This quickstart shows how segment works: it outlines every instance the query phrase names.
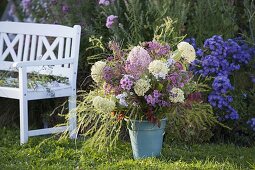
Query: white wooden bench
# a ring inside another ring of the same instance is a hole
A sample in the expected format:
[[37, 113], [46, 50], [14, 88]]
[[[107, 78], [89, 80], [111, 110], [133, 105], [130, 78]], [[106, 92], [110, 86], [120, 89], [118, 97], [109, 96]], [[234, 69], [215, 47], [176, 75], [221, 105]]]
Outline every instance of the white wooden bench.
[[[0, 71], [16, 71], [18, 75], [18, 79], [19, 83], [17, 88], [13, 87], [0, 87], [0, 97], [18, 99], [20, 104], [20, 143], [22, 144], [27, 142], [29, 136], [34, 136], [62, 132], [69, 129], [70, 138], [76, 138], [77, 134], [76, 129], [76, 85], [78, 61], [81, 29], [79, 25], [71, 27], [56, 25], [28, 23], [10, 22], [0, 22]], [[29, 130], [28, 125], [28, 101], [33, 100], [52, 98], [56, 98], [58, 97], [68, 97], [69, 101], [69, 121], [68, 126], [65, 126], [49, 128], [33, 130]], [[28, 79], [28, 73], [32, 72], [45, 75], [59, 76], [67, 78], [69, 83], [65, 85], [61, 84], [57, 87], [50, 88], [51, 94], [45, 88], [37, 89], [29, 89], [27, 85]]]

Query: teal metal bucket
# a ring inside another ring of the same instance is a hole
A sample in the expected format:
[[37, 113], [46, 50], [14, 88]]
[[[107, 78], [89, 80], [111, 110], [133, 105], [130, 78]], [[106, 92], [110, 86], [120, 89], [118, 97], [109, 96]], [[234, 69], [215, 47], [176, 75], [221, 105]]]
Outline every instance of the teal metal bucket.
[[157, 124], [154, 124], [148, 121], [130, 120], [128, 126], [131, 143], [133, 152], [134, 159], [140, 159], [150, 157], [154, 157], [159, 156], [162, 148], [163, 138], [165, 132], [166, 120], [168, 119], [162, 119], [160, 123], [160, 127], [159, 128]]

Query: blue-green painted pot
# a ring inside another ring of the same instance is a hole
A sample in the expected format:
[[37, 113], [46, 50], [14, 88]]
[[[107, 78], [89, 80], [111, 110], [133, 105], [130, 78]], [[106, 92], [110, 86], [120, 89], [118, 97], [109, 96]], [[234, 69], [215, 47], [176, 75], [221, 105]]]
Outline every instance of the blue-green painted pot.
[[160, 127], [159, 128], [157, 124], [154, 124], [148, 121], [130, 120], [129, 119], [128, 126], [129, 132], [133, 153], [134, 159], [140, 159], [150, 157], [154, 157], [159, 156], [162, 148], [163, 138], [165, 132], [166, 120], [168, 119], [162, 119], [160, 123]]

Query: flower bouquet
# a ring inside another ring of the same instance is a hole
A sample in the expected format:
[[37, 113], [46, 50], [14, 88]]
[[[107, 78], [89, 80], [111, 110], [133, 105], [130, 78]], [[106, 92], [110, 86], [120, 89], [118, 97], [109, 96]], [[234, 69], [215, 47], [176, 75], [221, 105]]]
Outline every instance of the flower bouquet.
[[191, 81], [192, 77], [192, 72], [188, 71], [187, 67], [195, 58], [195, 50], [188, 42], [182, 42], [177, 45], [177, 50], [173, 51], [168, 44], [162, 44], [155, 41], [141, 43], [139, 46], [133, 47], [130, 51], [126, 50], [121, 50], [118, 44], [114, 42], [109, 42], [109, 48], [113, 51], [113, 55], [109, 56], [106, 60], [96, 62], [91, 69], [91, 76], [103, 93], [93, 99], [93, 105], [96, 110], [100, 112], [116, 115], [120, 118], [124, 118], [140, 120], [147, 120], [155, 124], [159, 122], [160, 119], [165, 118], [171, 109], [178, 104], [182, 104], [185, 102], [185, 98], [192, 90], [187, 86], [192, 85]]
[[[95, 95], [92, 99], [93, 108], [98, 112], [104, 114], [110, 114], [119, 121], [125, 118], [128, 123], [128, 127], [132, 145], [134, 157], [139, 158], [150, 156], [155, 156], [159, 155], [162, 145], [164, 130], [166, 123], [166, 118], [171, 114], [171, 110], [179, 106], [187, 106], [186, 98], [193, 92], [195, 83], [192, 80], [192, 73], [187, 69], [190, 63], [195, 59], [196, 55], [193, 46], [186, 42], [181, 42], [177, 45], [177, 49], [173, 50], [168, 44], [155, 41], [144, 42], [137, 46], [133, 47], [129, 50], [122, 50], [117, 42], [110, 42], [109, 47], [113, 53], [104, 60], [96, 62], [91, 69], [91, 77], [96, 82], [98, 89], [98, 95]], [[149, 135], [145, 134], [150, 130]], [[156, 139], [160, 141], [152, 141]]]

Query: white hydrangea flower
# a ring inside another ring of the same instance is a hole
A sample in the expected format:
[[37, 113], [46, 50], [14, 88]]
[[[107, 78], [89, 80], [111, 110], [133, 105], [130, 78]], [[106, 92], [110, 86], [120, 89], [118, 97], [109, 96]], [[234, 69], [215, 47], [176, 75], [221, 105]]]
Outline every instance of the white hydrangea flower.
[[181, 89], [177, 88], [174, 87], [170, 92], [170, 98], [169, 96], [170, 101], [174, 103], [179, 103], [177, 102], [182, 103], [183, 103], [185, 99], [184, 97], [184, 93]]
[[98, 61], [92, 66], [91, 71], [91, 76], [93, 80], [97, 83], [101, 82], [103, 79], [103, 70], [106, 65], [106, 63], [102, 61]]
[[98, 110], [102, 112], [108, 113], [112, 112], [115, 108], [115, 102], [106, 98], [100, 97], [101, 96], [96, 96], [93, 100], [92, 104], [93, 104], [94, 107]]
[[155, 60], [150, 63], [148, 68], [150, 73], [154, 75], [157, 79], [160, 78], [161, 78], [165, 79], [166, 75], [167, 75], [169, 70], [168, 65], [168, 64], [163, 62], [160, 60]]
[[177, 46], [178, 50], [181, 52], [181, 56], [189, 63], [190, 63], [195, 60], [196, 56], [195, 50], [193, 46], [186, 42], [180, 42]]
[[134, 89], [135, 93], [139, 96], [144, 96], [146, 92], [150, 89], [151, 86], [148, 80], [142, 79], [140, 79], [136, 81], [135, 84]]

